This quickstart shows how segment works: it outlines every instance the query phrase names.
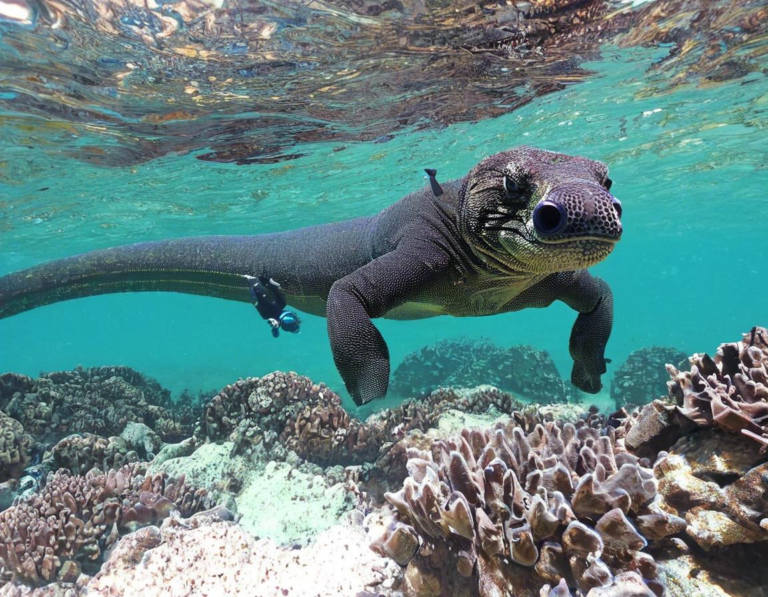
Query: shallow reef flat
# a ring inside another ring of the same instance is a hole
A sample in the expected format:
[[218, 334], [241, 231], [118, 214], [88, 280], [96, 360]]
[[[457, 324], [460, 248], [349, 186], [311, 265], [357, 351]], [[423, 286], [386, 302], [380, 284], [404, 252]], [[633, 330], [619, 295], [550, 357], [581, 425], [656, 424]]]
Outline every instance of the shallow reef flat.
[[[0, 595], [198, 595], [404, 597], [480, 596], [755, 596], [767, 594], [768, 572], [761, 564], [768, 551], [768, 330], [756, 327], [739, 341], [720, 345], [713, 357], [700, 353], [668, 365], [667, 395], [656, 395], [659, 354], [677, 355], [654, 349], [634, 359], [616, 390], [621, 409], [608, 415], [581, 403], [530, 404], [492, 386], [436, 389], [360, 420], [349, 415], [332, 389], [292, 372], [238, 380], [208, 398], [187, 393], [176, 403], [155, 381], [123, 366], [47, 374], [35, 379], [9, 373], [0, 377]], [[651, 389], [642, 405], [632, 379]], [[653, 383], [641, 380], [644, 363], [651, 363]]]

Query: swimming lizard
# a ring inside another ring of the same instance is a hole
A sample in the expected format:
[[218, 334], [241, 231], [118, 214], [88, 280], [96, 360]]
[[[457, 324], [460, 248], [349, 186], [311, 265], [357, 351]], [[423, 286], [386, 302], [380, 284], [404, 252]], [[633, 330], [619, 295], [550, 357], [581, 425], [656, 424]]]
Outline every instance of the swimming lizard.
[[430, 169], [430, 186], [411, 193], [374, 216], [257, 236], [208, 236], [170, 239], [99, 250], [39, 265], [0, 278], [0, 319], [55, 302], [108, 293], [143, 291], [172, 291], [250, 302], [248, 280], [255, 276], [267, 276], [278, 281], [291, 307], [325, 317], [334, 360], [350, 394], [358, 405], [387, 394], [390, 366], [387, 344], [372, 320], [376, 318], [413, 319], [442, 315], [481, 316], [547, 306], [559, 299], [579, 313], [570, 336], [570, 353], [574, 361], [571, 378], [576, 387], [593, 394], [601, 389], [601, 376], [606, 370], [604, 352], [612, 327], [612, 294], [608, 284], [585, 270], [608, 256], [622, 235], [621, 204], [611, 193], [607, 166], [598, 161], [520, 146], [481, 160], [465, 177], [439, 185]]

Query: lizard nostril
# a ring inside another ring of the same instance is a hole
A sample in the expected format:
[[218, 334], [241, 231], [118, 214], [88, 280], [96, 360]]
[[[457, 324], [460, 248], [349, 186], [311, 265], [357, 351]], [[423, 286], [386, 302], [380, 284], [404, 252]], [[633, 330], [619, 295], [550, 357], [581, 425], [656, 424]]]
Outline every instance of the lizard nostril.
[[566, 221], [566, 216], [565, 209], [560, 205], [551, 201], [546, 200], [540, 202], [533, 211], [533, 224], [537, 231], [546, 234], [554, 234], [561, 231], [565, 225]]

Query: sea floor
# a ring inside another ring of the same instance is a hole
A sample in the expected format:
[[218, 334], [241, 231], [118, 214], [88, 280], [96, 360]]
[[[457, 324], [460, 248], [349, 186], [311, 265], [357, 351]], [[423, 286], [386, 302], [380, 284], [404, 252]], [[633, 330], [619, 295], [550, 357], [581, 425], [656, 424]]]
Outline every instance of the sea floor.
[[[124, 367], [62, 372], [35, 380], [10, 373], [0, 377], [2, 408], [19, 419], [4, 415], [5, 463], [14, 454], [32, 454], [31, 445], [40, 444], [43, 460], [20, 469], [5, 468], [0, 491], [0, 596], [167, 595], [349, 596], [353, 597], [532, 596], [758, 596], [767, 594], [767, 570], [752, 563], [768, 555], [768, 504], [765, 499], [768, 456], [758, 440], [733, 431], [742, 399], [723, 371], [737, 362], [748, 363], [757, 393], [762, 393], [768, 350], [765, 330], [758, 328], [739, 342], [722, 345], [713, 359], [702, 355], [691, 356], [691, 371], [670, 370], [669, 397], [608, 413], [581, 403], [529, 404], [489, 385], [466, 389], [442, 387], [417, 400], [378, 411], [365, 420], [349, 418], [333, 390], [295, 374], [278, 372], [229, 384], [206, 403], [169, 413], [168, 394], [156, 382]], [[710, 424], [686, 410], [705, 369], [713, 368], [707, 385], [726, 410]], [[100, 399], [109, 398], [111, 412], [80, 412], [77, 419], [103, 433], [84, 431], [53, 441], [63, 421], [52, 413], [72, 412]], [[129, 421], [113, 436], [103, 426], [136, 415], [144, 407], [144, 422]]]

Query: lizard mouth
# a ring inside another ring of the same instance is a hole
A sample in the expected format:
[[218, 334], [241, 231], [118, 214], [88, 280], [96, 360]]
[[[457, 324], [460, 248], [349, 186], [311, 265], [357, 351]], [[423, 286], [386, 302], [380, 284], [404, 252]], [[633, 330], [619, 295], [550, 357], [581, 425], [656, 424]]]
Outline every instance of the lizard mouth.
[[537, 241], [543, 244], [556, 245], [561, 245], [571, 243], [589, 242], [594, 243], [602, 243], [614, 245], [622, 238], [595, 235], [579, 236], [575, 237], [553, 238], [542, 238], [536, 235]]

